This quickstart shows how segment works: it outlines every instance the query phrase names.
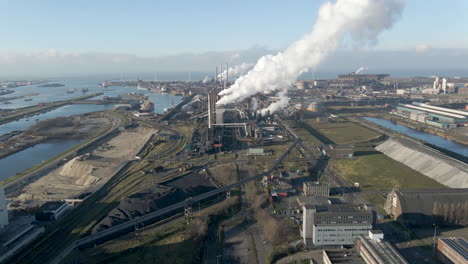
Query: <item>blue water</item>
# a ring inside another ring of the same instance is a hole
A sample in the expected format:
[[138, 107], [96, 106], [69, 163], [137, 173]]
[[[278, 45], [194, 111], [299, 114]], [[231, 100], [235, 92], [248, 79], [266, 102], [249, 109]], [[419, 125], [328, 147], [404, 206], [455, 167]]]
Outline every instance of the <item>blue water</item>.
[[[154, 112], [158, 113], [162, 113], [166, 107], [170, 106], [172, 102], [176, 105], [182, 100], [182, 96], [174, 96], [166, 94], [154, 93], [147, 90], [140, 90], [130, 87], [108, 87], [104, 89], [98, 87], [98, 83], [106, 79], [98, 78], [74, 78], [76, 79], [63, 80], [57, 79], [50, 82], [55, 83], [66, 84], [62, 87], [39, 87], [39, 85], [33, 85], [14, 88], [10, 88], [15, 92], [2, 97], [8, 97], [19, 96], [32, 93], [38, 93], [40, 94], [29, 98], [34, 99], [31, 101], [24, 101], [24, 98], [11, 101], [11, 104], [4, 104], [0, 103], [0, 108], [4, 108], [13, 109], [35, 105], [40, 102], [50, 102], [74, 98], [83, 95], [80, 88], [87, 88], [90, 90], [86, 94], [102, 92], [105, 94], [95, 98], [102, 99], [103, 96], [116, 96], [133, 92], [147, 94], [155, 106]], [[82, 140], [51, 140], [16, 153], [0, 160], [0, 180], [10, 177], [58, 154], [78, 144]], [[15, 121], [0, 125], [0, 135], [16, 130], [25, 130], [39, 121], [57, 117], [74, 115], [104, 110], [113, 107], [113, 105], [76, 104], [63, 106], [47, 112]], [[75, 93], [69, 94], [67, 90], [75, 87]]]
[[68, 105], [58, 108], [52, 110], [48, 112], [42, 114], [38, 114], [34, 116], [23, 118], [17, 121], [14, 121], [0, 125], [0, 135], [16, 130], [25, 130], [36, 123], [47, 119], [52, 118], [64, 116], [69, 116], [79, 114], [104, 110], [112, 107], [112, 105], [89, 105], [87, 104], [83, 105], [77, 104], [75, 105]]
[[367, 120], [379, 125], [393, 130], [406, 135], [426, 142], [441, 148], [443, 148], [462, 155], [468, 157], [468, 147], [450, 140], [431, 134], [412, 129], [385, 119], [376, 118], [370, 117], [363, 117]]
[[66, 140], [51, 140], [45, 143], [40, 144], [26, 149], [22, 151], [18, 152], [0, 160], [0, 167], [1, 169], [0, 180], [6, 179], [12, 176], [46, 160], [53, 157], [58, 154], [63, 152], [68, 149], [80, 143], [83, 140], [77, 139], [70, 139]]
[[[95, 79], [88, 80], [86, 79], [75, 79], [71, 80], [53, 80], [53, 83], [60, 83], [66, 85], [63, 87], [39, 87], [39, 85], [35, 85], [13, 88], [14, 93], [9, 94], [3, 97], [10, 97], [23, 95], [33, 93], [39, 93], [39, 95], [31, 97], [34, 101], [24, 101], [24, 99], [11, 100], [12, 104], [0, 104], [0, 108], [11, 109], [35, 105], [40, 102], [50, 102], [69, 99], [83, 95], [80, 88], [87, 88], [90, 90], [84, 94], [98, 93], [104, 93], [103, 95], [94, 97], [94, 99], [102, 99], [103, 96], [109, 96], [113, 97], [133, 92], [146, 94], [155, 105], [154, 112], [159, 113], [163, 113], [164, 109], [171, 105], [172, 100], [175, 106], [182, 100], [182, 96], [175, 96], [167, 94], [154, 93], [147, 90], [140, 90], [130, 87], [109, 87], [104, 89], [99, 88], [97, 84], [101, 80]], [[51, 118], [81, 114], [103, 110], [114, 107], [112, 105], [100, 105], [79, 104], [75, 105], [69, 105], [58, 108], [42, 114], [38, 114], [34, 116], [25, 118], [0, 125], [0, 135], [16, 130], [25, 130], [39, 121]], [[67, 93], [67, 89], [75, 88], [77, 92], [70, 94]]]

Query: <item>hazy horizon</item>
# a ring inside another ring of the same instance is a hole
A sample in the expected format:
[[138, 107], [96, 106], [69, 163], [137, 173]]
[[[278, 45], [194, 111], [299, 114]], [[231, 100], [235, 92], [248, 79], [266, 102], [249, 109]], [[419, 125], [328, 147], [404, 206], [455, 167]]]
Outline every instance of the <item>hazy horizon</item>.
[[[261, 1], [218, 4], [214, 1], [192, 3], [140, 1], [137, 5], [123, 1], [114, 1], [110, 4], [105, 2], [85, 1], [79, 3], [51, 1], [11, 2], [7, 4], [0, 20], [5, 27], [0, 28], [0, 33], [7, 41], [0, 43], [0, 79], [51, 78], [103, 74], [151, 72], [213, 72], [216, 65], [228, 63], [232, 66], [243, 63], [254, 63], [262, 56], [282, 51], [292, 43], [311, 30], [321, 5], [326, 1], [298, 1], [292, 4]], [[418, 1], [407, 1], [398, 22], [378, 36], [378, 40], [367, 43], [353, 42], [353, 36], [347, 35], [339, 43], [338, 49], [322, 62], [314, 71], [326, 73], [350, 72], [360, 67], [367, 67], [369, 72], [394, 72], [403, 77], [405, 70], [436, 75], [443, 69], [451, 69], [456, 76], [468, 71], [468, 35], [462, 33], [466, 30], [463, 26], [468, 19], [463, 13], [468, 7], [468, 2], [459, 0], [452, 1], [449, 5], [440, 1]]]

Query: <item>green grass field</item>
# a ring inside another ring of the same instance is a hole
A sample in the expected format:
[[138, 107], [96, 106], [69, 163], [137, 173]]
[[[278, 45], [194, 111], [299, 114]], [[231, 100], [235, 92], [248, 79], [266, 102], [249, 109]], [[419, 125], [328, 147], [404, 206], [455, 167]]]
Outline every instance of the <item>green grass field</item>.
[[331, 160], [330, 163], [342, 176], [350, 182], [359, 182], [362, 190], [391, 190], [394, 188], [406, 189], [429, 188], [447, 188], [447, 187], [424, 175], [404, 165], [370, 148], [368, 149], [356, 149], [364, 154], [361, 156], [357, 156], [353, 159], [343, 159]]
[[[305, 121], [305, 123], [325, 137], [324, 143], [334, 143], [339, 145], [346, 144], [351, 144], [369, 141], [373, 139], [379, 138], [381, 135], [378, 133], [366, 128], [351, 122], [345, 121], [338, 122], [332, 123], [319, 123], [314, 120], [310, 119]], [[325, 142], [328, 140], [332, 142]]]

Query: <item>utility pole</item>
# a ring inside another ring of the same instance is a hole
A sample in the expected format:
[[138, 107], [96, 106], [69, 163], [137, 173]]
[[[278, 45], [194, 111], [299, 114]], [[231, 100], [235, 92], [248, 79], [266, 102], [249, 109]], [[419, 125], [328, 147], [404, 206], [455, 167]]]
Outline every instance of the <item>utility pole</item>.
[[433, 224], [434, 228], [433, 243], [433, 256], [435, 255], [436, 241], [436, 235], [437, 225]]

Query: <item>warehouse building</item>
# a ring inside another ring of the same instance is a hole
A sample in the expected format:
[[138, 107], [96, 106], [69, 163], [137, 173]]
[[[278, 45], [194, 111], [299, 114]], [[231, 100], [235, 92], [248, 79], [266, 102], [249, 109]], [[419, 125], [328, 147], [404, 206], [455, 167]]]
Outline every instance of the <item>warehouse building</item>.
[[43, 204], [35, 214], [36, 220], [43, 221], [55, 221], [59, 219], [69, 208], [67, 202], [61, 201], [51, 201]]
[[458, 110], [435, 106], [430, 105], [421, 103], [414, 102], [411, 104], [400, 104], [395, 107], [394, 114], [419, 122], [441, 128], [455, 128], [459, 126], [463, 126], [468, 124], [468, 112], [466, 111]]
[[457, 238], [451, 237], [453, 238], [439, 238], [437, 245], [437, 255], [440, 261], [445, 264], [464, 264], [468, 263], [468, 241], [464, 238]]
[[431, 227], [435, 224], [441, 226], [468, 226], [468, 188], [453, 189], [436, 189], [414, 190], [394, 190], [388, 195], [384, 207], [386, 212], [403, 225], [419, 227]]
[[376, 87], [387, 86], [391, 84], [390, 78], [390, 74], [361, 74], [351, 73], [349, 74], [342, 74], [338, 75], [338, 79], [330, 84], [331, 87], [338, 88], [352, 88], [362, 86]]
[[388, 242], [384, 241], [384, 234], [379, 230], [371, 230], [367, 236], [361, 235], [356, 239], [356, 249], [367, 264], [409, 264]]
[[358, 236], [367, 234], [369, 230], [372, 230], [372, 225], [374, 218], [374, 214], [363, 206], [339, 204], [341, 205], [303, 205], [303, 223], [301, 233], [304, 243], [306, 247], [328, 245], [353, 245], [355, 240]]
[[355, 250], [351, 249], [326, 249], [328, 250], [323, 250], [323, 263], [326, 264], [339, 264], [343, 263], [362, 264], [366, 264], [366, 263]]
[[322, 153], [331, 157], [336, 158], [350, 158], [354, 157], [354, 146], [350, 145], [326, 145], [322, 147]]
[[323, 196], [327, 197], [329, 196], [330, 188], [328, 183], [320, 182], [316, 181], [314, 182], [310, 181], [306, 181], [304, 182], [303, 183], [303, 194], [306, 196]]

